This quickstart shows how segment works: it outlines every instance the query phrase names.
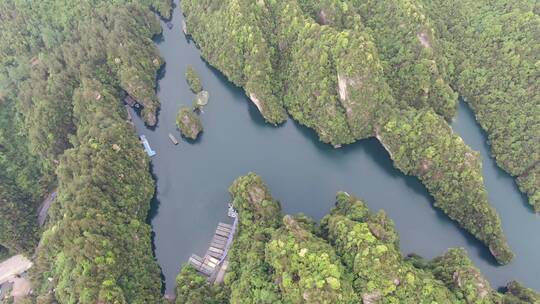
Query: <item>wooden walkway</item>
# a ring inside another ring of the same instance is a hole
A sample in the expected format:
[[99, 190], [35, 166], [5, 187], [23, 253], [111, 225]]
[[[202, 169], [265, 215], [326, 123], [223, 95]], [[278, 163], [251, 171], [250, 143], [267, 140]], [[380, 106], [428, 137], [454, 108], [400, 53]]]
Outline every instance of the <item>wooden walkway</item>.
[[221, 261], [224, 256], [225, 251], [229, 237], [231, 237], [232, 227], [231, 225], [223, 223], [219, 223], [217, 227], [208, 249], [204, 257], [202, 258], [195, 254], [192, 255], [189, 259], [189, 263], [193, 266], [200, 272], [208, 276], [212, 276], [216, 270]]
[[234, 222], [233, 225], [219, 222], [206, 254], [202, 258], [196, 254], [192, 254], [188, 262], [201, 273], [209, 277], [209, 281], [217, 283], [221, 282], [228, 264], [226, 260], [229, 249], [233, 239], [238, 221], [238, 217], [236, 211], [230, 206], [228, 214], [229, 216], [234, 218]]

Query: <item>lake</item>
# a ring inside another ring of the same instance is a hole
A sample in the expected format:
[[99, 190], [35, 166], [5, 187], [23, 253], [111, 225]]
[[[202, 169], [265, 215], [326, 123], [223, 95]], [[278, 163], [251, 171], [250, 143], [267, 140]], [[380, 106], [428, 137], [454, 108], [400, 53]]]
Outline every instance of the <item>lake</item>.
[[[204, 62], [195, 44], [185, 38], [181, 28], [181, 14], [178, 6], [174, 11], [171, 30], [163, 22], [163, 35], [155, 41], [166, 63], [159, 81], [158, 94], [161, 104], [157, 128], [147, 129], [138, 117], [134, 117], [137, 133], [145, 135], [157, 155], [152, 158], [152, 172], [158, 185], [149, 220], [153, 226], [155, 254], [163, 272], [167, 294], [174, 293], [175, 278], [181, 266], [192, 253], [204, 255], [218, 221], [229, 221], [226, 215], [229, 196], [227, 189], [236, 177], [254, 172], [261, 176], [270, 188], [274, 197], [281, 202], [285, 213], [303, 213], [320, 220], [332, 207], [336, 192], [343, 190], [361, 197], [373, 211], [384, 209], [395, 222], [403, 254], [414, 252], [428, 258], [441, 254], [449, 247], [465, 247], [474, 262], [496, 288], [511, 280], [518, 280], [540, 291], [540, 281], [536, 278], [540, 270], [540, 264], [536, 259], [540, 257], [540, 217], [533, 213], [524, 195], [519, 192], [512, 177], [501, 170], [490, 157], [485, 135], [474, 120], [474, 115], [464, 103], [460, 103], [459, 112], [452, 125], [455, 131], [462, 136], [468, 145], [481, 152], [483, 159], [483, 173], [490, 200], [501, 216], [505, 232], [516, 257], [510, 265], [498, 266], [485, 247], [432, 206], [433, 200], [416, 177], [406, 176], [393, 167], [391, 159], [381, 145], [374, 139], [365, 140], [337, 149], [319, 142], [315, 133], [291, 120], [278, 127], [265, 124], [257, 109], [246, 97], [242, 90], [229, 83], [221, 73]], [[192, 65], [200, 75], [203, 86], [210, 94], [210, 101], [201, 116], [205, 131], [198, 141], [189, 143], [183, 139], [177, 147], [169, 141], [168, 132], [180, 137], [175, 125], [175, 116], [180, 105], [191, 106], [194, 95], [186, 83], [184, 75], [187, 65]]]

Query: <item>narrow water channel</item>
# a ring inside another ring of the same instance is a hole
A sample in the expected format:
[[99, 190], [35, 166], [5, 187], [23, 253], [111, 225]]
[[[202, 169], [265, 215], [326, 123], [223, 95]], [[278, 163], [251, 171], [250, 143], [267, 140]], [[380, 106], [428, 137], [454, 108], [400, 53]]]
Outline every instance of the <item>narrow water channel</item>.
[[[266, 125], [256, 109], [245, 96], [242, 90], [229, 83], [220, 72], [209, 66], [201, 59], [199, 50], [182, 33], [180, 8], [176, 7], [170, 30], [163, 22], [163, 35], [156, 43], [166, 63], [158, 89], [161, 108], [157, 128], [148, 130], [137, 116], [135, 122], [138, 133], [146, 135], [151, 146], [158, 154], [152, 158], [152, 171], [156, 179], [157, 189], [150, 218], [154, 233], [155, 254], [164, 274], [167, 294], [173, 293], [175, 278], [182, 264], [186, 262], [191, 253], [204, 254], [218, 221], [227, 221], [226, 212], [229, 199], [227, 189], [236, 177], [253, 171], [259, 174], [269, 186], [275, 198], [280, 200], [286, 213], [304, 213], [319, 220], [333, 205], [335, 193], [341, 189], [355, 194], [366, 201], [372, 210], [384, 209], [395, 222], [400, 235], [403, 253], [415, 252], [427, 258], [431, 258], [444, 252], [448, 247], [465, 247], [474, 261], [495, 287], [503, 286], [507, 281], [516, 279], [540, 291], [540, 281], [536, 277], [540, 270], [540, 264], [536, 260], [540, 255], [540, 218], [532, 213], [524, 196], [519, 193], [512, 178], [499, 169], [489, 155], [486, 139], [466, 105], [461, 103], [458, 116], [452, 126], [470, 146], [482, 153], [485, 179], [491, 202], [501, 214], [505, 231], [517, 257], [513, 263], [503, 267], [497, 266], [487, 250], [432, 205], [432, 199], [417, 178], [405, 176], [394, 168], [388, 155], [376, 140], [366, 140], [338, 149], [319, 143], [315, 133], [290, 120], [279, 128]], [[193, 96], [186, 83], [184, 73], [189, 64], [199, 72], [205, 90], [210, 91], [210, 101], [201, 116], [205, 130], [200, 139], [191, 143], [183, 141], [176, 147], [168, 139], [169, 132], [180, 138], [175, 126], [175, 116], [180, 105], [191, 105]]]

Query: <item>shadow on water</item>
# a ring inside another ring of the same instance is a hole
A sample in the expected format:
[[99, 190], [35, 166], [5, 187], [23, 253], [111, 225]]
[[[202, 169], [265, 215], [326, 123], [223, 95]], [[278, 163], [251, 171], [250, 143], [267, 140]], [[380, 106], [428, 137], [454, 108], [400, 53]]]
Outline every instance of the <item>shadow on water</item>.
[[151, 38], [154, 43], [159, 45], [160, 44], [164, 41], [164, 36], [162, 32], [157, 34], [156, 34]]
[[511, 178], [514, 185], [515, 191], [520, 193], [521, 201], [522, 206], [527, 209], [531, 215], [537, 216], [538, 215], [534, 210], [533, 206], [528, 202], [528, 197], [524, 193], [520, 191], [518, 186], [515, 182], [515, 179], [510, 176], [500, 168], [498, 168], [499, 176], [505, 175], [506, 177]]
[[382, 145], [376, 138], [372, 137], [360, 140], [337, 149], [334, 148], [329, 144], [324, 143], [320, 141], [317, 133], [312, 129], [306, 127], [293, 120], [292, 121], [295, 127], [314, 147], [320, 154], [333, 161], [345, 158], [349, 155], [354, 154], [362, 153], [368, 156], [372, 162], [376, 163], [380, 169], [381, 167], [387, 175], [404, 181], [408, 188], [418, 195], [425, 198], [414, 203], [423, 203], [428, 200], [430, 206], [438, 220], [453, 226], [463, 237], [467, 245], [473, 249], [486, 262], [491, 265], [496, 267], [500, 266], [487, 248], [472, 235], [464, 229], [459, 226], [457, 222], [453, 221], [439, 208], [435, 207], [433, 198], [418, 178], [414, 176], [406, 175], [398, 169], [394, 167], [393, 162], [388, 153]]
[[159, 212], [160, 205], [160, 201], [158, 200], [156, 196], [158, 192], [157, 191], [157, 186], [155, 192], [155, 193], [150, 203], [150, 208], [146, 221], [147, 224], [151, 224], [152, 220], [156, 217]]
[[266, 122], [256, 106], [246, 97], [242, 90], [243, 89], [239, 89], [244, 97], [236, 99], [238, 100], [245, 103], [249, 116], [251, 120], [255, 125], [256, 127], [263, 128], [278, 128], [283, 126], [288, 122], [286, 121], [278, 125], [275, 125], [267, 123]]
[[[146, 222], [149, 225], [151, 225], [152, 221], [157, 215], [159, 212], [160, 202], [157, 198], [158, 191], [157, 187], [158, 177], [154, 173], [153, 166], [150, 162], [149, 171], [154, 181], [155, 181], [154, 186], [154, 194], [150, 202], [150, 206], [149, 211], [147, 215]], [[153, 256], [157, 261], [156, 250], [156, 244], [155, 240], [156, 236], [156, 232], [152, 229], [151, 234], [151, 245]], [[161, 289], [161, 293], [164, 294], [166, 289], [165, 280], [166, 280], [165, 275], [160, 266], [158, 265], [160, 272], [160, 278], [162, 283]]]
[[150, 163], [149, 170], [150, 173], [155, 183], [154, 184], [154, 194], [151, 200], [150, 205], [150, 209], [147, 216], [146, 221], [147, 224], [151, 224], [152, 221], [158, 213], [160, 204], [159, 200], [157, 199], [158, 187], [158, 181], [159, 177], [154, 173], [154, 167], [152, 163]]
[[160, 80], [161, 80], [165, 77], [167, 69], [166, 71], [166, 69], [167, 65], [165, 61], [158, 70], [157, 72], [156, 81], [156, 86], [157, 92], [159, 92], [160, 84], [159, 86]]
[[243, 89], [237, 86], [230, 81], [228, 79], [224, 74], [214, 67], [201, 57], [200, 59], [204, 62], [205, 66], [219, 82], [219, 84], [225, 88], [229, 92], [233, 95], [235, 101], [244, 105], [248, 112], [249, 116], [256, 126], [260, 128], [279, 128], [285, 125], [287, 121], [281, 124], [277, 125], [270, 124], [265, 122], [264, 117], [262, 116], [257, 108], [246, 95]]
[[191, 40], [191, 36], [187, 35], [183, 35], [184, 39], [184, 40], [188, 45], [192, 44], [196, 46], [196, 44], [193, 40], [192, 38]]
[[[139, 106], [130, 107], [137, 118], [142, 120], [142, 112], [144, 108], [145, 107], [141, 104], [139, 104]], [[150, 126], [144, 122], [145, 127], [152, 132], [155, 131], [159, 124], [159, 119], [160, 109], [158, 106], [158, 109], [156, 111], [156, 123], [154, 126]]]
[[[515, 178], [501, 168], [496, 162], [491, 152], [491, 147], [489, 143], [489, 138], [487, 134], [476, 119], [475, 115], [468, 103], [463, 98], [459, 98], [459, 108], [460, 114], [464, 119], [472, 124], [482, 140], [469, 140], [471, 141], [466, 143], [471, 146], [473, 149], [481, 151], [483, 159], [483, 166], [493, 166], [495, 171], [491, 173], [496, 174], [497, 179], [504, 179], [507, 183], [511, 183], [514, 191], [520, 195], [520, 200], [523, 206], [532, 214], [536, 214], [532, 206], [528, 203], [528, 199], [526, 195], [520, 191], [515, 179]], [[465, 137], [466, 133], [462, 135]]]
[[[338, 149], [334, 149], [331, 145], [320, 141], [318, 135], [314, 130], [302, 125], [294, 119], [289, 118], [288, 122], [292, 124], [295, 128], [303, 137], [307, 139], [307, 141], [313, 145], [318, 153], [328, 158], [335, 158], [335, 154]], [[354, 144], [350, 145], [347, 145], [347, 148], [351, 148]]]
[[[522, 250], [531, 250], [535, 246], [529, 247], [522, 246], [529, 242], [523, 242], [523, 232], [515, 228], [520, 226], [538, 228], [539, 224], [532, 207], [528, 202], [527, 196], [520, 191], [515, 179], [501, 168], [499, 166], [492, 155], [487, 133], [482, 128], [477, 120], [475, 115], [471, 108], [462, 97], [460, 98], [458, 108], [458, 114], [456, 118], [452, 123], [452, 129], [462, 137], [466, 144], [475, 150], [480, 152], [482, 159], [482, 171], [484, 178], [484, 183], [488, 192], [489, 200], [500, 215], [502, 222], [504, 231], [512, 249], [516, 252], [516, 257], [510, 265], [504, 267], [508, 273], [510, 267], [520, 267], [529, 268], [524, 266], [531, 257], [527, 256], [527, 252]], [[521, 275], [528, 277], [530, 273], [522, 272]], [[495, 263], [490, 264], [499, 268], [502, 267]], [[488, 250], [484, 249], [487, 253], [487, 256], [491, 256]], [[531, 238], [531, 242], [536, 241]], [[535, 285], [530, 287], [537, 288]]]
[[202, 143], [204, 135], [204, 131], [202, 131], [197, 137], [196, 139], [193, 139], [182, 136], [182, 139], [188, 143], [188, 144], [193, 145], [198, 145]]

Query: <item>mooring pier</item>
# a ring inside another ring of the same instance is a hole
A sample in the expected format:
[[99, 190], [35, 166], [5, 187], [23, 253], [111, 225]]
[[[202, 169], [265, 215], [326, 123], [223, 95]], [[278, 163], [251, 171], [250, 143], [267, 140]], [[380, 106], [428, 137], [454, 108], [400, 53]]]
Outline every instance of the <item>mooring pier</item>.
[[228, 216], [234, 218], [234, 221], [232, 225], [219, 222], [207, 251], [203, 258], [195, 254], [192, 254], [188, 262], [199, 271], [199, 272], [208, 277], [209, 282], [216, 284], [221, 283], [228, 265], [227, 257], [228, 251], [232, 243], [238, 223], [238, 215], [230, 203], [229, 205]]

